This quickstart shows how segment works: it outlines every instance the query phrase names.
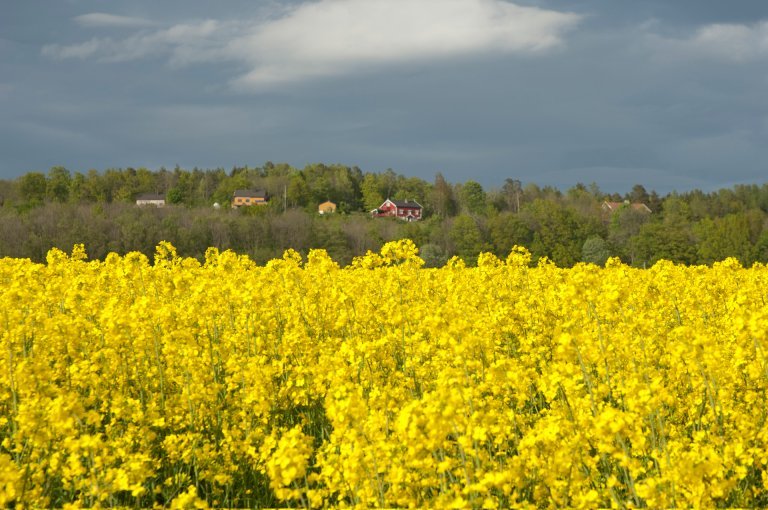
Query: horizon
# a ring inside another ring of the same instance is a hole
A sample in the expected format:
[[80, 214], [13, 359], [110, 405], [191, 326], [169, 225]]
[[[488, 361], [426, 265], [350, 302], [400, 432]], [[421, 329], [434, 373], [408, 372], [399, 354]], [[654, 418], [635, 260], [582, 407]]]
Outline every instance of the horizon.
[[[520, 180], [523, 187], [529, 184], [535, 185], [541, 188], [550, 187], [562, 192], [575, 187], [582, 185], [588, 188], [596, 184], [603, 195], [623, 194], [629, 193], [634, 185], [642, 185], [648, 193], [655, 192], [660, 196], [689, 193], [699, 191], [706, 193], [715, 193], [721, 190], [733, 189], [739, 186], [759, 186], [768, 185], [768, 177], [761, 180], [733, 182], [729, 184], [715, 185], [709, 188], [691, 188], [671, 189], [662, 192], [650, 182], [628, 182], [627, 189], [606, 189], [599, 182], [579, 180], [564, 184], [546, 184], [533, 180]], [[220, 165], [212, 167], [202, 167], [198, 165], [185, 166], [176, 164], [172, 165], [161, 165], [155, 168], [139, 165], [116, 166], [112, 165], [102, 168], [73, 169], [57, 163], [49, 168], [32, 169], [11, 177], [0, 177], [4, 181], [14, 181], [22, 177], [26, 174], [35, 172], [47, 175], [51, 168], [62, 167], [66, 169], [73, 175], [77, 173], [85, 175], [93, 169], [101, 175], [110, 170], [145, 169], [154, 173], [164, 171], [172, 172], [177, 166], [182, 170], [187, 171], [199, 170], [205, 172], [223, 169], [228, 175], [235, 169], [247, 166], [235, 164], [227, 167]], [[308, 166], [322, 164], [327, 166], [340, 165], [351, 168], [359, 168], [363, 174], [369, 173], [380, 174], [390, 170], [407, 178], [416, 177], [432, 185], [436, 173], [444, 174], [438, 170], [431, 176], [415, 175], [389, 167], [379, 170], [368, 170], [357, 165], [338, 162], [330, 163], [315, 161], [296, 166], [284, 161], [279, 161], [274, 164], [286, 164], [295, 170], [300, 171]], [[468, 181], [474, 181], [480, 183], [485, 191], [499, 190], [503, 186], [505, 179], [515, 177], [507, 175], [499, 176], [497, 181], [481, 182], [471, 176], [466, 177], [459, 175], [457, 179], [445, 179], [452, 185], [460, 185]], [[247, 169], [260, 169], [264, 167], [248, 164]]]
[[[222, 170], [230, 177], [235, 170], [249, 169], [263, 171], [266, 165], [270, 163], [276, 166], [281, 165], [286, 165], [298, 173], [313, 165], [340, 166], [351, 169], [358, 168], [364, 175], [370, 173], [380, 175], [389, 171], [406, 178], [420, 178], [431, 186], [438, 171], [431, 178], [426, 178], [401, 172], [393, 168], [388, 168], [378, 171], [369, 171], [357, 165], [350, 165], [342, 163], [332, 163], [316, 162], [308, 163], [302, 167], [298, 167], [283, 161], [276, 162], [266, 161], [260, 165], [234, 165], [230, 168], [219, 166], [208, 168], [203, 168], [199, 166], [185, 167], [177, 164], [172, 167], [161, 166], [157, 168], [149, 168], [145, 166], [129, 166], [122, 167], [110, 166], [103, 169], [89, 168], [85, 170], [72, 170], [63, 165], [55, 165], [51, 168], [64, 168], [73, 176], [78, 173], [86, 177], [89, 172], [94, 171], [103, 176], [107, 171], [146, 170], [152, 173], [173, 172], [177, 168], [182, 171], [189, 172], [197, 171], [210, 172]], [[768, 186], [768, 180], [761, 182], [743, 182], [708, 190], [699, 188], [683, 189], [675, 189], [665, 192], [661, 192], [648, 183], [636, 182], [630, 185], [628, 189], [624, 190], [605, 189], [595, 182], [577, 181], [570, 185], [560, 186], [520, 180], [523, 191], [527, 185], [534, 185], [541, 189], [552, 188], [561, 193], [565, 193], [569, 190], [581, 186], [589, 190], [596, 185], [601, 196], [609, 198], [614, 195], [624, 196], [631, 194], [633, 186], [641, 185], [649, 195], [655, 193], [662, 199], [671, 195], [683, 195], [695, 192], [710, 194], [716, 193], [722, 190], [733, 190], [740, 186]], [[472, 178], [457, 180], [445, 179], [452, 186], [460, 186], [471, 181], [479, 183], [486, 192], [500, 191], [508, 177], [503, 177], [501, 182], [495, 184], [487, 185]], [[0, 177], [0, 181], [13, 182], [18, 180], [28, 173], [41, 173], [47, 178], [50, 169], [29, 171], [13, 177]]]

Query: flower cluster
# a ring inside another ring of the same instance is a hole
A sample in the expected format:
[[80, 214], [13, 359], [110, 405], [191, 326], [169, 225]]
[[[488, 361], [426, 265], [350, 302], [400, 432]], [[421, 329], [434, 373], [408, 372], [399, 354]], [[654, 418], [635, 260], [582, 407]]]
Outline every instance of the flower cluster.
[[767, 506], [768, 497], [768, 267], [743, 268], [733, 259], [707, 266], [686, 267], [662, 261], [643, 271], [611, 259], [604, 269], [587, 263], [563, 270], [544, 260], [532, 268], [530, 253], [516, 247], [506, 260], [482, 254], [475, 269], [453, 260], [440, 269], [425, 269], [412, 242], [399, 240], [342, 268], [319, 249], [304, 259], [293, 250], [261, 267], [242, 255], [209, 249], [203, 262], [178, 256], [173, 246], [162, 242], [153, 261], [137, 252], [90, 262], [82, 245], [69, 254], [52, 249], [43, 265], [16, 259], [0, 259], [0, 506], [343, 507], [578, 507]]

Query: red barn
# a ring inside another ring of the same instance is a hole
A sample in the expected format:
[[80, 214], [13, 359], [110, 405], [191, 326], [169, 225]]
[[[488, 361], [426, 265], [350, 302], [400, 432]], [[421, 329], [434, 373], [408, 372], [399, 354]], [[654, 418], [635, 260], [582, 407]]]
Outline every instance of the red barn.
[[372, 215], [376, 217], [395, 217], [407, 221], [416, 221], [422, 219], [422, 206], [415, 201], [405, 200], [397, 200], [387, 199], [382, 205], [372, 211]]

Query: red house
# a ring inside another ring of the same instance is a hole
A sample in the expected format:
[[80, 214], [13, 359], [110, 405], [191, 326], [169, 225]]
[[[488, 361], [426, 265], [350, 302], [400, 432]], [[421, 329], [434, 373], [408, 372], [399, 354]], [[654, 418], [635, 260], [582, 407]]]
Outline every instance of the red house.
[[422, 206], [415, 201], [405, 200], [397, 200], [387, 199], [383, 204], [376, 209], [372, 210], [371, 213], [374, 217], [395, 217], [407, 221], [416, 221], [422, 219]]

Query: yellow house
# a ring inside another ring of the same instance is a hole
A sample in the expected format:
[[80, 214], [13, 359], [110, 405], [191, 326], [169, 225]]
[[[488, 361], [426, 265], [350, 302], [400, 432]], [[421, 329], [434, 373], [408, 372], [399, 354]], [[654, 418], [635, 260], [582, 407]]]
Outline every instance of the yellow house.
[[336, 204], [330, 201], [327, 201], [322, 203], [318, 206], [318, 210], [319, 214], [326, 214], [335, 213], [337, 208]]
[[264, 205], [268, 204], [268, 197], [266, 192], [262, 190], [235, 190], [233, 195], [232, 208], [238, 208], [243, 206]]

